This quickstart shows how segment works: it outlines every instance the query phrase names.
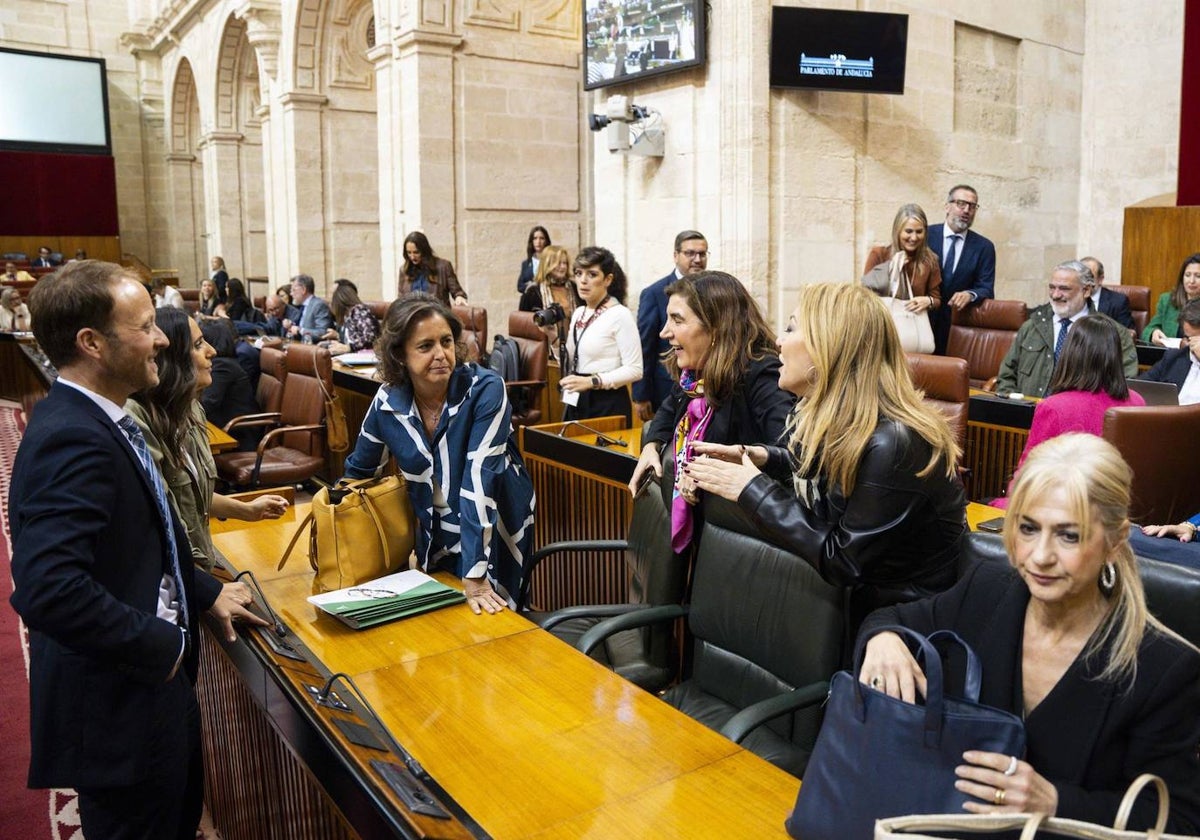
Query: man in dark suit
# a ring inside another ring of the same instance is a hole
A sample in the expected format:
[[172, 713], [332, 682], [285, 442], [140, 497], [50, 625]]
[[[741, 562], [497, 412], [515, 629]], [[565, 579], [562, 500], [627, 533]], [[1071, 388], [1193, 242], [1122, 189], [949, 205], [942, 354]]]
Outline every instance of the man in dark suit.
[[55, 267], [59, 265], [60, 261], [54, 259], [50, 248], [46, 246], [39, 247], [38, 257], [31, 261], [31, 267]]
[[283, 337], [286, 332], [284, 324], [298, 324], [303, 314], [299, 308], [288, 303], [277, 295], [270, 295], [265, 298], [264, 306], [266, 321], [264, 330], [267, 335]]
[[994, 296], [995, 264], [995, 248], [990, 240], [970, 230], [979, 206], [977, 190], [961, 183], [949, 191], [945, 208], [945, 223], [930, 226], [927, 237], [928, 245], [938, 257], [942, 278], [941, 296], [943, 305], [931, 313], [935, 342], [935, 353], [945, 355], [953, 310], [961, 310], [974, 303]]
[[1091, 297], [1093, 309], [1097, 312], [1107, 315], [1128, 329], [1135, 329], [1128, 297], [1121, 293], [1103, 287], [1104, 279], [1104, 269], [1102, 263], [1094, 257], [1084, 257], [1079, 260], [1090, 268], [1096, 280], [1096, 285]]
[[10, 491], [9, 519], [14, 537], [12, 571], [16, 586], [10, 602], [30, 628], [31, 788], [72, 787], [78, 791], [81, 823], [87, 838], [193, 838], [200, 816], [203, 777], [198, 713], [193, 683], [197, 661], [198, 613], [208, 610], [224, 623], [225, 636], [234, 640], [233, 618], [262, 623], [244, 608], [251, 596], [242, 584], [222, 584], [193, 566], [185, 528], [169, 507], [162, 478], [122, 405], [132, 393], [158, 384], [156, 355], [168, 342], [156, 325], [152, 300], [135, 276], [116, 264], [81, 260], [40, 281], [30, 296], [37, 340], [60, 374], [48, 395], [34, 410], [16, 457]]
[[674, 384], [661, 360], [669, 345], [660, 335], [666, 323], [667, 287], [684, 276], [705, 270], [708, 257], [708, 244], [703, 234], [694, 230], [684, 230], [675, 237], [674, 254], [675, 267], [673, 271], [644, 289], [640, 294], [637, 315], [637, 320], [643, 354], [643, 378], [632, 385], [635, 414], [641, 422], [652, 420], [659, 406], [668, 395]]
[[317, 341], [334, 326], [334, 319], [327, 303], [315, 295], [315, 282], [311, 276], [301, 274], [292, 278], [291, 284], [293, 304], [301, 310], [301, 316], [298, 322], [283, 321], [286, 327], [285, 335], [296, 339], [306, 338]]
[[1182, 406], [1200, 403], [1200, 300], [1194, 300], [1187, 303], [1180, 314], [1180, 323], [1184, 337], [1182, 345], [1178, 348], [1168, 350], [1156, 364], [1138, 378], [1144, 380], [1175, 383], [1179, 389], [1179, 401]]

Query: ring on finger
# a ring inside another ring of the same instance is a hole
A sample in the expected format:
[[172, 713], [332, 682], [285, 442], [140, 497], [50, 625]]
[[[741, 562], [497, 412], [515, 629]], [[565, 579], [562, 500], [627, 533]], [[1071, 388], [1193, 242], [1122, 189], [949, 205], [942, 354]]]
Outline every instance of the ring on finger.
[[1003, 775], [1007, 776], [1011, 776], [1016, 773], [1018, 766], [1018, 760], [1016, 756], [1010, 756], [1010, 761], [1008, 767], [1003, 771]]
[[884, 679], [883, 675], [875, 675], [870, 682], [870, 686], [875, 689], [878, 689], [884, 683]]
[[1001, 788], [996, 788], [994, 796], [994, 804], [998, 806], [1004, 805], [1006, 796], [1006, 791]]

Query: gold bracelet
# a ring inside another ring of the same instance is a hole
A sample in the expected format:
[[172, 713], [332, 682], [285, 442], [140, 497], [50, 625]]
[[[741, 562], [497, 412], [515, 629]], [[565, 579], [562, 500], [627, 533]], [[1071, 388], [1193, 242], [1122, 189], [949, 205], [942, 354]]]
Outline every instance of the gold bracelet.
[[1198, 529], [1196, 525], [1189, 521], [1184, 521], [1179, 525], [1190, 529], [1190, 537], [1195, 538]]

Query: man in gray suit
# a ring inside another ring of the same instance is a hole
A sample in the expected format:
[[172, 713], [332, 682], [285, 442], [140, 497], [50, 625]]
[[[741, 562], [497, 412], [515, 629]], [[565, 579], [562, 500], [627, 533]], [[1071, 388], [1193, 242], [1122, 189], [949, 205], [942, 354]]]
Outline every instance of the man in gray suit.
[[286, 336], [295, 339], [307, 339], [311, 342], [317, 340], [334, 326], [334, 320], [327, 303], [314, 295], [315, 283], [311, 276], [301, 274], [292, 278], [291, 285], [293, 304], [302, 311], [298, 324], [286, 318], [283, 323]]

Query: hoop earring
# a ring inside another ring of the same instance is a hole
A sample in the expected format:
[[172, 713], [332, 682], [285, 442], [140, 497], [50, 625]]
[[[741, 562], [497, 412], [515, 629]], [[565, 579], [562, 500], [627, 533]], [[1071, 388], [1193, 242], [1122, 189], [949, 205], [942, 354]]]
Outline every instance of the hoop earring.
[[1102, 568], [1099, 580], [1101, 590], [1107, 595], [1111, 593], [1115, 587], [1117, 578], [1116, 565], [1111, 561], [1107, 561]]

